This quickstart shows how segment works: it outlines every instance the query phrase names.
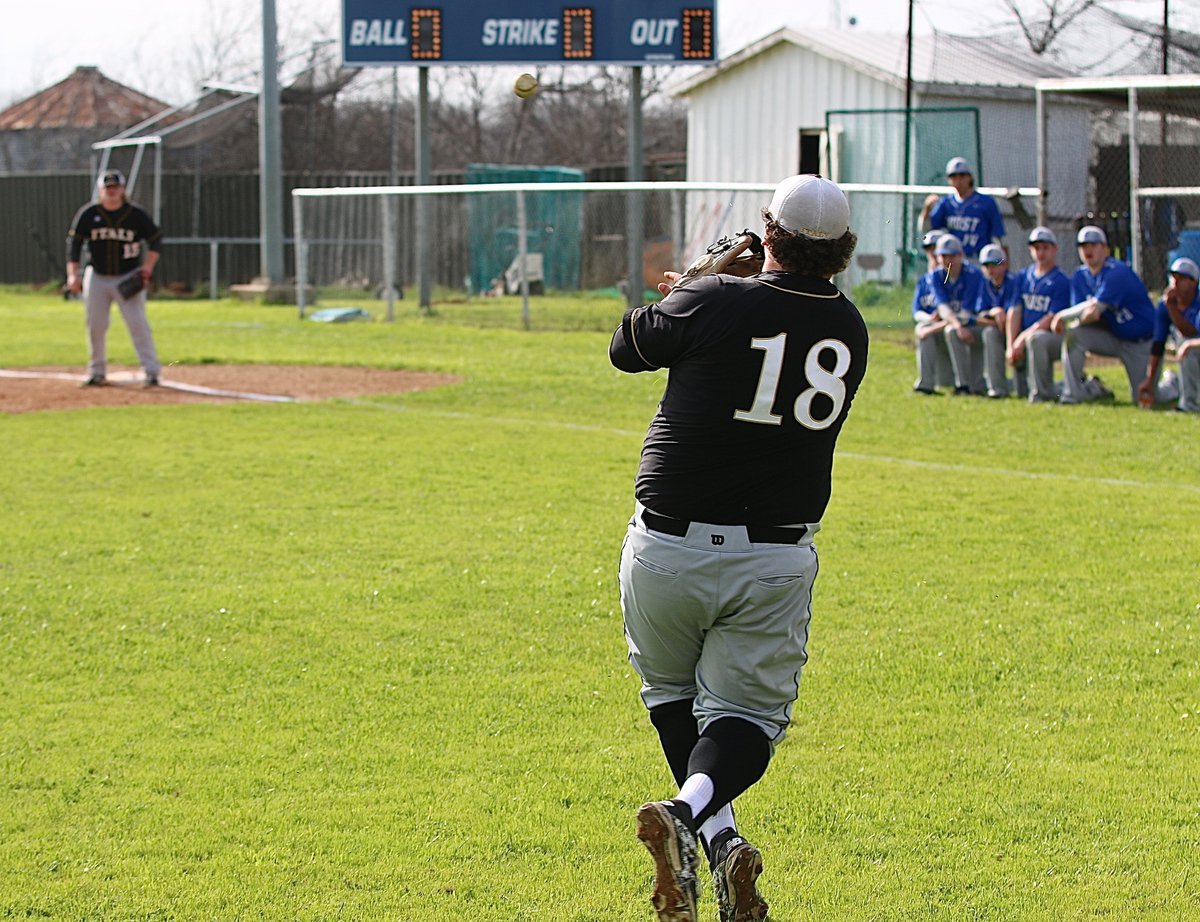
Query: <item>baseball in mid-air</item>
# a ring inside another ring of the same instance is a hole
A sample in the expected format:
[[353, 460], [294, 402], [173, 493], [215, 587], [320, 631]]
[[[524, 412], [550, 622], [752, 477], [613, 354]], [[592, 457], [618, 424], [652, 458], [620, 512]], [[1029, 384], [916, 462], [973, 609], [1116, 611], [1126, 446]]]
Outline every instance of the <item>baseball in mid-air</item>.
[[513, 90], [516, 95], [523, 99], [529, 98], [535, 94], [538, 88], [538, 84], [537, 80], [533, 75], [526, 73], [522, 73], [515, 80], [513, 86]]

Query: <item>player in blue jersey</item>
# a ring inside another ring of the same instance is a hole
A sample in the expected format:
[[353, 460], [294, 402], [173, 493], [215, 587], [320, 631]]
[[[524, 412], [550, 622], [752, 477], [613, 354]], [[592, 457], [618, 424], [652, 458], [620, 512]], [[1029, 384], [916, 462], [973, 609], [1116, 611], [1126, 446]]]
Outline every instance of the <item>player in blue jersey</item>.
[[1062, 404], [1076, 404], [1112, 395], [1107, 389], [1084, 380], [1084, 365], [1086, 352], [1120, 358], [1129, 380], [1131, 401], [1137, 404], [1137, 388], [1144, 378], [1150, 355], [1155, 312], [1144, 283], [1128, 265], [1111, 257], [1103, 230], [1094, 226], [1084, 226], [1076, 237], [1081, 260], [1094, 278], [1095, 290], [1091, 296], [1054, 316], [1051, 329], [1064, 335], [1062, 354], [1064, 374]]
[[[947, 323], [944, 333], [954, 373], [954, 395], [983, 395], [989, 390], [984, 373], [984, 329], [976, 313], [980, 292], [985, 280], [982, 272], [974, 265], [965, 261], [961, 241], [951, 233], [938, 238], [935, 250], [939, 260], [939, 269], [933, 273], [931, 285], [939, 317]], [[991, 347], [1002, 355], [1002, 337], [991, 342]], [[993, 338], [999, 334], [992, 322]]]
[[[1079, 304], [1094, 296], [1099, 282], [1099, 271], [1108, 255], [1106, 233], [1102, 228], [1090, 225], [1079, 229], [1076, 243], [1079, 248], [1081, 263], [1070, 276], [1072, 304]], [[1104, 244], [1104, 249], [1089, 248], [1086, 253], [1091, 254], [1092, 263], [1087, 262], [1084, 246], [1096, 243]]]
[[1176, 350], [1180, 358], [1179, 409], [1191, 412], [1200, 412], [1200, 338], [1200, 266], [1191, 258], [1179, 257], [1170, 265], [1170, 280], [1157, 309], [1150, 357], [1146, 376], [1136, 389], [1141, 406], [1148, 406], [1173, 399], [1175, 395], [1160, 383], [1159, 375], [1166, 345], [1174, 330], [1178, 339]]
[[[1007, 257], [1003, 249], [995, 244], [990, 244], [981, 249], [979, 262], [986, 279], [981, 287], [975, 311], [979, 323], [983, 326], [985, 369], [989, 397], [1000, 398], [1008, 396], [1010, 390], [1006, 366], [1006, 339], [1007, 315], [1019, 296], [1017, 276], [1008, 271]], [[1018, 374], [1017, 382], [1020, 392], [1024, 390]]]
[[922, 246], [927, 256], [927, 272], [917, 280], [912, 303], [912, 313], [915, 326], [917, 371], [918, 376], [913, 388], [915, 392], [930, 395], [938, 394], [938, 387], [952, 387], [954, 379], [947, 345], [943, 334], [947, 323], [937, 314], [935, 297], [932, 289], [933, 277], [939, 268], [935, 248], [938, 239], [945, 234], [941, 231], [931, 231], [922, 237]]
[[954, 157], [947, 163], [946, 172], [948, 181], [954, 188], [953, 192], [940, 197], [932, 195], [925, 200], [919, 219], [919, 228], [923, 228], [927, 218], [932, 229], [943, 229], [959, 238], [963, 245], [964, 255], [969, 259], [975, 259], [984, 246], [994, 242], [1003, 245], [1005, 233], [1004, 223], [994, 198], [976, 191], [973, 170], [963, 157]]
[[[1031, 403], [1056, 401], [1058, 397], [1054, 381], [1054, 363], [1060, 358], [1063, 336], [1050, 330], [1053, 314], [1071, 307], [1071, 281], [1057, 265], [1057, 238], [1048, 227], [1039, 226], [1030, 231], [1028, 245], [1033, 262], [1018, 275], [1018, 299], [1008, 318], [1008, 360], [1018, 372], [1018, 396], [1027, 396]], [[1019, 371], [1023, 368], [1025, 373], [1023, 379]]]

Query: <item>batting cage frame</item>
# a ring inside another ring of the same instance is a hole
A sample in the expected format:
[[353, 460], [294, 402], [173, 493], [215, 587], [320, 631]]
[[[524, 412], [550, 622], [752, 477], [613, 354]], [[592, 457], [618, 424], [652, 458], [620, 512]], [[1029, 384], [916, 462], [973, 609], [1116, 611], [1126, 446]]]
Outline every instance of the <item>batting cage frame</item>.
[[[1046, 124], [1047, 97], [1068, 95], [1092, 108], [1092, 147], [1090, 208], [1074, 222], [1104, 226], [1115, 254], [1127, 260], [1152, 289], [1166, 284], [1166, 266], [1180, 254], [1200, 259], [1200, 149], [1200, 74], [1164, 74], [1039, 80], [1035, 85], [1038, 126], [1038, 186], [1047, 190], [1053, 161], [1055, 139]], [[1039, 221], [1046, 223], [1045, 196], [1039, 202]]]

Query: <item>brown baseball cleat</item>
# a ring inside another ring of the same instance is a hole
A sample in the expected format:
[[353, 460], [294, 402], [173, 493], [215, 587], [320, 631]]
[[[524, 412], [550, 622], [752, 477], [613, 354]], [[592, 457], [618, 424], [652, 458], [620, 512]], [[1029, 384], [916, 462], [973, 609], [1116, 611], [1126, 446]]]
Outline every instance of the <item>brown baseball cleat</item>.
[[721, 846], [713, 870], [714, 890], [718, 905], [721, 922], [756, 922], [767, 919], [768, 905], [758, 891], [756, 882], [763, 869], [761, 854], [753, 845], [739, 837], [734, 837]]
[[698, 890], [696, 840], [695, 834], [671, 811], [674, 805], [669, 802], [651, 802], [643, 805], [637, 813], [637, 835], [650, 853], [655, 862], [655, 882], [651, 901], [660, 922], [696, 922]]

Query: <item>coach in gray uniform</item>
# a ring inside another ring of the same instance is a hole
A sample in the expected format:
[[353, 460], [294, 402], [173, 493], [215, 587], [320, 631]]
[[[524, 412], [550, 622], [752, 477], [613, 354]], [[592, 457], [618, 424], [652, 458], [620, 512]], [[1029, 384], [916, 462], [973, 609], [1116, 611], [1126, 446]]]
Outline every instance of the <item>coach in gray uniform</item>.
[[858, 238], [851, 231], [849, 202], [836, 184], [814, 175], [784, 179], [764, 213], [766, 259], [762, 273], [750, 278], [711, 274], [668, 287], [661, 303], [628, 310], [609, 347], [612, 365], [628, 373], [670, 368], [668, 384], [644, 442], [635, 488], [636, 504], [622, 550], [619, 579], [629, 659], [642, 680], [641, 694], [679, 790], [672, 800], [646, 803], [638, 811], [637, 830], [657, 866], [652, 903], [662, 922], [695, 920], [697, 834], [708, 855], [722, 922], [763, 919], [768, 907], [756, 888], [762, 857], [737, 831], [731, 803], [761, 778], [789, 723], [806, 654], [812, 585], [818, 570], [813, 539], [829, 501], [834, 447], [866, 368], [868, 335], [858, 310], [830, 281], [848, 265]]
[[[122, 282], [138, 273], [147, 283], [160, 256], [161, 232], [147, 213], [126, 200], [125, 177], [117, 170], [104, 173], [98, 184], [98, 201], [82, 206], [73, 220], [67, 239], [68, 289], [84, 296], [90, 348], [87, 387], [107, 384], [107, 336], [112, 301], [118, 304], [145, 375], [146, 386], [157, 386], [160, 366], [146, 314], [146, 285], [127, 298], [118, 290]], [[87, 244], [91, 263], [80, 276], [80, 263], [82, 247]]]

